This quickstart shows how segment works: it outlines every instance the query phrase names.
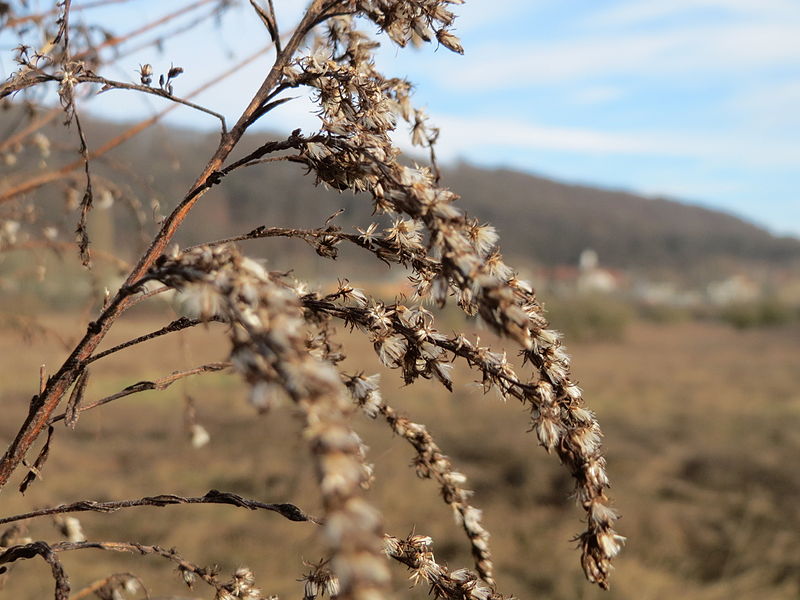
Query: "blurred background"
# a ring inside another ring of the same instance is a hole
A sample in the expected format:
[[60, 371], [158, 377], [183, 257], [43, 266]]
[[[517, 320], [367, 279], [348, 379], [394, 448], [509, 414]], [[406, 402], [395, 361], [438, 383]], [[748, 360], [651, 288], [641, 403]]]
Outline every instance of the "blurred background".
[[[454, 394], [428, 382], [406, 389], [397, 373], [382, 369], [366, 340], [342, 330], [352, 370], [382, 373], [384, 397], [399, 410], [428, 427], [459, 469], [468, 475], [493, 537], [500, 591], [525, 599], [800, 598], [800, 529], [798, 455], [800, 451], [800, 112], [800, 4], [792, 0], [673, 0], [669, 3], [500, 0], [456, 7], [465, 57], [431, 45], [401, 50], [385, 42], [376, 59], [383, 72], [415, 82], [415, 101], [441, 130], [438, 152], [444, 180], [470, 214], [497, 227], [506, 260], [534, 285], [574, 359], [574, 374], [605, 431], [613, 500], [623, 515], [619, 530], [630, 539], [607, 593], [592, 588], [583, 580], [572, 538], [581, 528], [568, 474], [527, 435], [526, 411], [483, 394], [467, 370], [456, 368]], [[78, 158], [76, 131], [62, 127], [55, 87], [5, 100], [0, 113], [0, 400], [0, 446], [11, 441], [37, 388], [39, 365], [59, 366], [110, 288], [115, 288], [217, 146], [220, 125], [213, 117], [130, 91], [87, 89], [77, 102], [91, 151], [126, 136], [131, 138], [93, 161], [95, 207], [88, 226], [96, 256], [91, 273], [81, 268], [73, 240], [84, 176], [69, 165]], [[3, 515], [82, 498], [114, 500], [161, 493], [200, 495], [212, 487], [269, 502], [291, 502], [319, 512], [312, 472], [289, 405], [255, 418], [245, 388], [234, 374], [214, 373], [120, 401], [82, 417], [75, 432], [58, 427], [45, 474], [22, 499], [9, 487], [2, 495]], [[73, 22], [94, 24], [91, 35], [107, 42], [98, 71], [110, 78], [138, 83], [140, 65], [151, 64], [157, 76], [180, 65], [174, 93], [220, 112], [233, 123], [271, 65], [267, 33], [247, 2], [116, 0], [75, 6]], [[81, 517], [87, 537], [172, 545], [197, 563], [253, 567], [264, 591], [287, 597], [301, 593], [302, 562], [323, 556], [312, 527], [224, 507], [190, 506]], [[181, 246], [243, 233], [260, 226], [317, 227], [340, 208], [336, 223], [348, 232], [377, 220], [367, 198], [321, 188], [295, 164], [277, 163], [239, 170], [203, 198], [177, 238]], [[383, 426], [365, 419], [356, 422], [370, 445], [377, 476], [374, 495], [394, 536], [414, 531], [434, 536], [436, 556], [454, 569], [471, 564], [467, 548], [432, 483], [418, 480], [406, 466], [413, 454]], [[322, 258], [301, 241], [260, 240], [243, 243], [243, 252], [328, 290], [342, 278], [388, 301], [409, 291], [405, 274], [354, 248], [342, 248], [337, 261]], [[228, 356], [223, 329], [214, 324], [97, 362], [86, 396], [90, 402], [135, 383]], [[207, 598], [207, 590], [181, 591], [177, 575], [154, 559], [93, 555], [64, 557], [76, 588], [117, 570], [142, 574], [155, 592]], [[319, 126], [310, 101], [299, 93], [247, 134], [237, 155], [299, 127], [310, 133]], [[177, 317], [172, 306], [155, 298], [125, 315], [103, 347], [152, 331]], [[47, 11], [51, 2], [13, 2], [0, 31], [0, 75], [11, 75], [18, 19]], [[39, 599], [51, 589], [45, 564], [17, 564], [2, 582], [10, 596]], [[498, 349], [505, 345], [451, 306], [436, 313], [440, 331], [465, 329]], [[304, 3], [278, 0], [275, 5], [284, 32], [299, 18]], [[55, 540], [59, 533], [44, 519], [19, 535]], [[10, 196], [16, 185], [55, 172], [60, 173], [32, 191]], [[401, 125], [396, 140], [412, 161], [426, 158], [414, 154]], [[194, 448], [191, 433], [199, 423], [211, 438]], [[403, 569], [393, 571], [398, 595], [408, 586]]]

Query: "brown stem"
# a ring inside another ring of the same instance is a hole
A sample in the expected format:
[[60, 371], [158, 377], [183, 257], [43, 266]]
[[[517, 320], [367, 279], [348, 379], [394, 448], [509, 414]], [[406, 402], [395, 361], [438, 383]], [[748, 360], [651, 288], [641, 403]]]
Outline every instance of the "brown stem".
[[[131, 573], [115, 573], [106, 577], [96, 581], [76, 592], [69, 597], [69, 600], [80, 600], [94, 594], [108, 585], [116, 581], [130, 579], [138, 580], [140, 585], [143, 589], [144, 587], [140, 579]], [[149, 596], [145, 595], [145, 599]]]
[[[79, 407], [75, 413], [79, 414], [133, 394], [153, 390], [163, 390], [179, 380], [194, 375], [220, 371], [230, 367], [230, 363], [224, 362], [207, 364], [187, 370], [174, 372], [167, 376], [151, 381], [141, 381], [127, 387], [121, 391], [101, 399], [93, 403]], [[56, 416], [51, 419], [50, 424], [66, 419], [66, 412]]]
[[[56, 14], [61, 8], [55, 8], [50, 10], [43, 12], [9, 19], [5, 24], [5, 27], [12, 28], [25, 23], [42, 19], [42, 18]], [[97, 0], [95, 1], [73, 6], [71, 8], [72, 11], [80, 11], [110, 4], [116, 4], [131, 1], [129, 0]]]
[[17, 133], [0, 142], [0, 150], [4, 150], [5, 148], [12, 147], [19, 142], [32, 133], [38, 130], [51, 121], [63, 111], [59, 106], [51, 109], [37, 119], [33, 120], [24, 128]]
[[0, 519], [0, 525], [36, 517], [79, 512], [97, 512], [106, 513], [115, 512], [121, 509], [141, 506], [162, 507], [181, 504], [226, 504], [251, 510], [265, 510], [277, 513], [291, 521], [321, 523], [320, 519], [305, 512], [295, 505], [286, 503], [266, 503], [245, 498], [236, 494], [212, 489], [203, 496], [195, 497], [184, 497], [172, 494], [163, 494], [145, 497], [133, 500], [98, 502], [91, 500], [84, 500], [20, 514]]
[[[73, 242], [54, 240], [31, 240], [2, 247], [3, 252], [34, 250], [41, 248], [49, 249], [56, 252], [72, 250], [75, 247]], [[92, 252], [93, 256], [107, 261], [120, 269], [129, 269], [131, 264], [108, 251], [93, 249]]]
[[86, 50], [76, 55], [74, 59], [80, 59], [84, 58], [91, 53], [96, 53], [110, 46], [116, 46], [123, 43], [148, 31], [196, 9], [215, 0], [198, 0], [160, 18], [150, 22], [124, 35], [111, 37], [95, 47]]
[[173, 321], [161, 329], [152, 332], [127, 341], [90, 357], [85, 363], [88, 364], [116, 352], [129, 347], [170, 333], [180, 331], [208, 321], [201, 321], [182, 317]]

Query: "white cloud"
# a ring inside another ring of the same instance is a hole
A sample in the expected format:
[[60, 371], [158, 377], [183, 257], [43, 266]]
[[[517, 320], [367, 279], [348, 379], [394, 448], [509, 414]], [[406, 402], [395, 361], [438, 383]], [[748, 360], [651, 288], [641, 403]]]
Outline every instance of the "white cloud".
[[617, 86], [604, 85], [606, 86], [594, 86], [584, 87], [576, 91], [570, 95], [570, 99], [577, 104], [590, 105], [611, 102], [618, 100], [624, 96], [624, 90]]
[[532, 85], [600, 79], [605, 77], [630, 76], [645, 78], [705, 74], [739, 74], [744, 70], [797, 65], [800, 54], [800, 21], [793, 23], [756, 23], [687, 27], [654, 33], [639, 33], [620, 35], [607, 35], [545, 43], [489, 44], [475, 53], [479, 57], [447, 73], [444, 78], [446, 84], [464, 89], [513, 89]]
[[442, 130], [437, 152], [443, 159], [448, 160], [480, 152], [485, 155], [495, 153], [497, 148], [515, 148], [525, 151], [537, 150], [570, 152], [593, 155], [628, 155], [638, 157], [666, 157], [698, 160], [708, 164], [731, 164], [741, 167], [785, 167], [800, 168], [800, 140], [746, 137], [730, 133], [711, 135], [697, 132], [653, 131], [626, 133], [583, 128], [551, 127], [496, 117], [459, 117], [434, 115], [432, 120]]
[[500, 146], [522, 148], [530, 150], [539, 149], [600, 153], [630, 154], [651, 151], [649, 144], [634, 136], [596, 131], [587, 129], [550, 127], [529, 123], [521, 123], [506, 119], [490, 117], [486, 118], [436, 116], [431, 120], [442, 130], [437, 152], [447, 158], [455, 158], [469, 149]]
[[619, 5], [592, 15], [586, 22], [594, 26], [623, 26], [638, 25], [677, 15], [683, 15], [692, 11], [713, 10], [717, 9], [732, 15], [739, 15], [749, 17], [762, 17], [773, 20], [777, 18], [788, 16], [798, 17], [800, 10], [798, 3], [790, 0], [671, 0], [664, 2], [644, 2], [637, 0]]
[[785, 130], [789, 127], [800, 127], [800, 78], [789, 81], [783, 81], [761, 86], [755, 89], [747, 90], [736, 95], [729, 104], [732, 109], [742, 115], [756, 128], [763, 129]]

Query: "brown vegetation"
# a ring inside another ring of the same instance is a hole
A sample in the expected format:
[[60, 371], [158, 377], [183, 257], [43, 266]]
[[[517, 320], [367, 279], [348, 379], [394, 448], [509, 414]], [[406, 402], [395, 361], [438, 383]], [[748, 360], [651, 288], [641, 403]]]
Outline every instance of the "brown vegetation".
[[[518, 596], [565, 600], [578, 598], [720, 600], [734, 597], [790, 600], [800, 592], [796, 535], [800, 522], [792, 501], [800, 487], [794, 459], [800, 450], [796, 427], [800, 402], [795, 356], [800, 352], [798, 328], [738, 332], [725, 326], [687, 322], [665, 325], [633, 323], [622, 341], [572, 343], [577, 379], [593, 395], [595, 409], [605, 425], [610, 468], [629, 546], [619, 559], [610, 592], [588, 590], [573, 559], [574, 510], [569, 503], [570, 481], [549, 456], [531, 451], [529, 435], [519, 425], [519, 405], [482, 393], [467, 370], [456, 364], [453, 395], [431, 381], [405, 387], [396, 372], [378, 367], [387, 403], [425, 424], [472, 484], [492, 537], [498, 586]], [[107, 502], [163, 492], [198, 496], [213, 488], [273, 502], [294, 502], [313, 514], [322, 511], [313, 489], [315, 474], [305, 459], [294, 408], [284, 402], [256, 419], [246, 401], [247, 390], [233, 373], [210, 373], [157, 392], [135, 395], [83, 415], [75, 432], [58, 429], [43, 480], [32, 485], [25, 498], [4, 492], [4, 514], [86, 498]], [[224, 574], [248, 564], [265, 590], [285, 597], [297, 595], [303, 560], [314, 562], [321, 558], [313, 525], [217, 504], [134, 509], [112, 514], [78, 514], [89, 539], [123, 539], [175, 548], [199, 565], [218, 565]], [[357, 422], [375, 464], [374, 500], [383, 507], [387, 531], [415, 531], [432, 535], [437, 559], [449, 565], [467, 565], [469, 554], [447, 508], [407, 466], [415, 453], [400, 437], [386, 437], [384, 424], [361, 417]], [[143, 379], [226, 358], [223, 326], [211, 323], [206, 331], [188, 329], [184, 341], [167, 335], [147, 343], [146, 351], [97, 362], [86, 404]], [[36, 337], [22, 354], [17, 331], [5, 329], [0, 336], [5, 413], [0, 436], [8, 439], [36, 380], [38, 357], [55, 360], [59, 354], [47, 338]], [[153, 594], [188, 596], [179, 576], [161, 559], [85, 550], [96, 554], [63, 558], [76, 587], [116, 572], [137, 572]], [[29, 561], [15, 565], [3, 593], [24, 599], [45, 597], [52, 592], [46, 565]], [[140, 313], [120, 322], [104, 344], [110, 347], [142, 332], [158, 329], [164, 321]], [[184, 417], [187, 398], [193, 399], [197, 421], [210, 433], [210, 443], [195, 450]], [[355, 336], [347, 365], [375, 364], [370, 346]], [[48, 519], [28, 522], [26, 535], [40, 540], [58, 537]], [[45, 321], [67, 338], [81, 332], [65, 315], [50, 315]], [[410, 582], [396, 571], [392, 583], [397, 593], [407, 593]]]

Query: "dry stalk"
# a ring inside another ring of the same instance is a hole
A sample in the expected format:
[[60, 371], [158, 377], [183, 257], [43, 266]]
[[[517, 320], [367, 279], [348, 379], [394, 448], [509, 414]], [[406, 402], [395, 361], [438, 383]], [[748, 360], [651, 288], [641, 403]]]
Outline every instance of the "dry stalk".
[[349, 427], [346, 417], [351, 405], [337, 370], [330, 364], [316, 358], [306, 351], [302, 305], [293, 290], [275, 280], [254, 261], [244, 258], [230, 247], [218, 246], [214, 248], [199, 248], [160, 259], [148, 276], [192, 296], [201, 316], [222, 318], [230, 323], [233, 346], [231, 361], [255, 390], [274, 383], [282, 386], [305, 414], [306, 427], [304, 435], [316, 460], [320, 488], [325, 506], [325, 532], [333, 553], [332, 564], [341, 584], [340, 597], [361, 600], [374, 597], [387, 583], [388, 573], [379, 555], [381, 522], [379, 513], [360, 496], [361, 486], [369, 480], [369, 472], [363, 463], [362, 446], [358, 437]]
[[481, 511], [469, 503], [472, 492], [464, 487], [466, 477], [454, 469], [449, 459], [441, 450], [423, 424], [416, 423], [401, 415], [384, 401], [378, 387], [379, 374], [366, 377], [362, 375], [353, 375], [345, 378], [345, 382], [355, 401], [370, 418], [375, 418], [379, 414], [384, 417], [394, 433], [406, 440], [417, 451], [413, 463], [418, 477], [433, 479], [439, 484], [442, 498], [453, 510], [457, 523], [462, 526], [469, 540], [476, 568], [481, 578], [490, 586], [494, 586], [492, 559], [488, 543], [489, 533], [483, 526], [481, 520]]

